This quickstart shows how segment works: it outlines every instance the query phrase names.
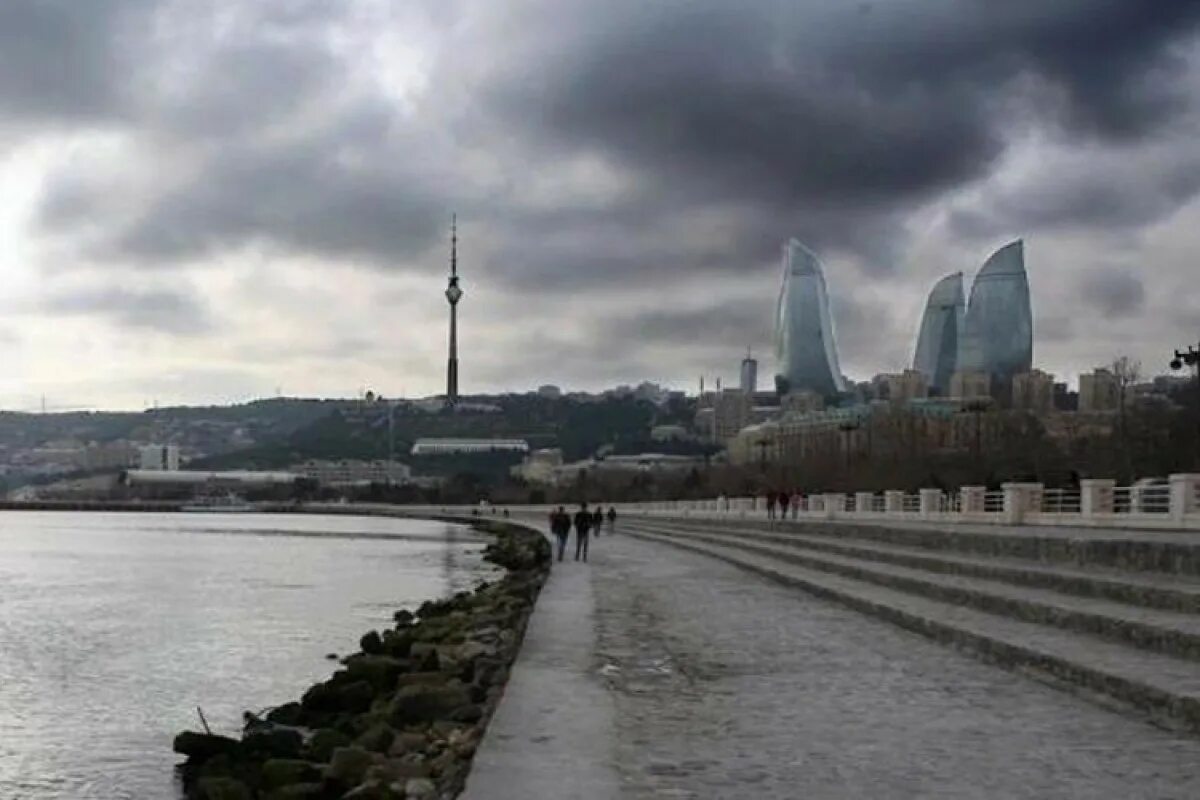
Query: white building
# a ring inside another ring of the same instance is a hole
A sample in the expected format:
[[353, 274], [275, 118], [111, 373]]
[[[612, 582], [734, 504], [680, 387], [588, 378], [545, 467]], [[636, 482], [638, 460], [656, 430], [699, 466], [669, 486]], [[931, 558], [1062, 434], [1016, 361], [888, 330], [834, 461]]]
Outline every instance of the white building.
[[162, 445], [156, 444], [141, 447], [139, 451], [139, 469], [149, 471], [178, 471], [180, 467], [180, 451], [177, 445], [166, 444]]
[[413, 456], [476, 453], [507, 452], [527, 453], [530, 449], [527, 441], [516, 439], [483, 439], [461, 438], [421, 438], [416, 441], [411, 450]]
[[383, 460], [366, 461], [356, 460], [309, 460], [291, 467], [291, 471], [316, 480], [324, 485], [331, 486], [378, 483], [405, 484], [411, 481], [412, 471], [410, 467], [402, 462]]

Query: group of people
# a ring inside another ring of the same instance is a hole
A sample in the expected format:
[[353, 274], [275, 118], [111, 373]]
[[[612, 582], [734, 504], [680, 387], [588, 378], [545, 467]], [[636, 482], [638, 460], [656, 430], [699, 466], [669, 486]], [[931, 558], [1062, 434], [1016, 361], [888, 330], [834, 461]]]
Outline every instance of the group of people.
[[614, 533], [617, 515], [615, 508], [610, 507], [606, 515], [598, 504], [594, 510], [589, 510], [587, 503], [581, 503], [580, 508], [572, 517], [562, 505], [550, 513], [550, 530], [555, 536], [557, 544], [557, 561], [563, 561], [567, 543], [572, 527], [574, 527], [576, 535], [575, 560], [587, 562], [589, 539], [593, 531], [598, 537], [607, 519], [609, 534]]
[[768, 519], [787, 519], [790, 506], [794, 519], [798, 516], [804, 496], [799, 492], [791, 492], [770, 490], [766, 493], [765, 498]]

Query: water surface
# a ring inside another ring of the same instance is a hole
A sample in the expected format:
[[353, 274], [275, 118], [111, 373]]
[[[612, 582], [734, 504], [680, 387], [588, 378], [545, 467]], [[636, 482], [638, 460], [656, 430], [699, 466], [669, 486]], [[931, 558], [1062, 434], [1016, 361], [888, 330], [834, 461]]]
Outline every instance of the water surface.
[[195, 708], [200, 705], [214, 730], [229, 733], [239, 730], [242, 711], [290, 701], [337, 666], [324, 655], [353, 651], [362, 632], [389, 622], [395, 610], [472, 586], [490, 569], [481, 562], [481, 540], [466, 527], [430, 521], [310, 515], [204, 514], [108, 514], [0, 512], [0, 798], [7, 800], [178, 798], [171, 741], [178, 730], [199, 727]]

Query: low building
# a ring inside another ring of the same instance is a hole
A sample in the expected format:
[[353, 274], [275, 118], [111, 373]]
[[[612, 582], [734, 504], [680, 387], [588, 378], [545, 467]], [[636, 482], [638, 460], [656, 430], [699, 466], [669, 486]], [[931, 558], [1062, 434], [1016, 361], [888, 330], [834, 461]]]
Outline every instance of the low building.
[[949, 397], [959, 399], [980, 399], [992, 397], [992, 382], [991, 377], [987, 372], [969, 371], [955, 371], [951, 376], [949, 387]]
[[418, 456], [481, 453], [510, 452], [527, 453], [530, 449], [526, 440], [516, 439], [435, 438], [419, 438], [411, 448], [411, 455]]
[[929, 393], [928, 378], [922, 371], [907, 369], [900, 373], [882, 375], [882, 382], [886, 387], [889, 401], [897, 403], [903, 403], [928, 397]]
[[311, 478], [326, 486], [344, 486], [376, 483], [397, 484], [408, 484], [412, 479], [412, 470], [408, 465], [398, 461], [378, 460], [367, 461], [357, 460], [309, 460], [291, 467], [292, 472]]
[[807, 390], [801, 390], [786, 393], [782, 397], [780, 403], [780, 410], [785, 415], [802, 414], [823, 411], [825, 407], [824, 398], [818, 393]]
[[139, 469], [146, 471], [176, 471], [180, 469], [180, 451], [178, 445], [168, 444], [152, 444], [140, 448], [139, 455]]
[[531, 483], [548, 483], [553, 482], [556, 470], [563, 465], [563, 455], [561, 449], [555, 448], [546, 448], [532, 451], [527, 457], [524, 462], [511, 468], [510, 472], [513, 476]]

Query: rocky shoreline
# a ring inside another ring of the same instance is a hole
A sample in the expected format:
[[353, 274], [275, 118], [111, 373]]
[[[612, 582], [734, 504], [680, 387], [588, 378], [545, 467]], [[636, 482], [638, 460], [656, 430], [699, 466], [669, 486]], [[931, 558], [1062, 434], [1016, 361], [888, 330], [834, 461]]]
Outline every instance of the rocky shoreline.
[[241, 740], [193, 730], [178, 734], [173, 749], [188, 758], [179, 769], [191, 800], [334, 800], [438, 800], [456, 797], [463, 789], [474, 753], [500, 698], [536, 599], [550, 569], [550, 545], [539, 533], [502, 521], [478, 520], [474, 527], [496, 537], [486, 548], [484, 559], [507, 570], [503, 578], [447, 599], [425, 602], [416, 612], [398, 611], [393, 628], [365, 633], [360, 642], [361, 651], [342, 659], [342, 667], [327, 680], [312, 686], [300, 700], [274, 708], [261, 719], [248, 714]]

